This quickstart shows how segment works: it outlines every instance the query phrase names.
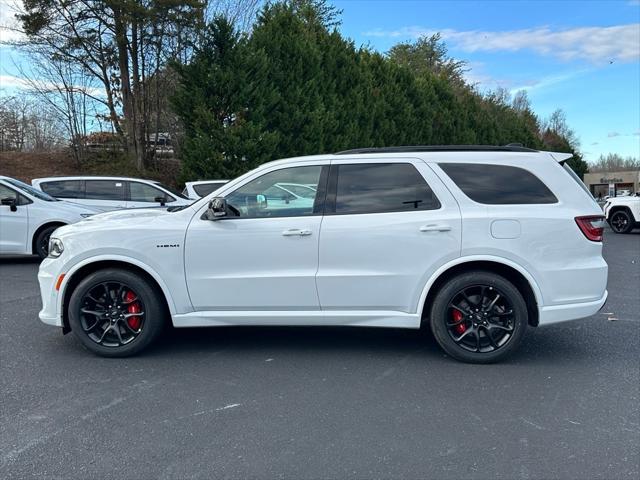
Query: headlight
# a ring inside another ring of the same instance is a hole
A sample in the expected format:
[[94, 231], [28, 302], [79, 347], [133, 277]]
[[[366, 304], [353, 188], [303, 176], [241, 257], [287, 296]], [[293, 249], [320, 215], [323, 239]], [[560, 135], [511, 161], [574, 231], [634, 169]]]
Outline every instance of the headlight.
[[89, 213], [82, 213], [80, 214], [82, 218], [87, 218], [92, 216], [95, 214]]
[[48, 251], [48, 256], [52, 258], [57, 258], [63, 253], [64, 249], [63, 243], [60, 239], [56, 238], [50, 238], [49, 242]]

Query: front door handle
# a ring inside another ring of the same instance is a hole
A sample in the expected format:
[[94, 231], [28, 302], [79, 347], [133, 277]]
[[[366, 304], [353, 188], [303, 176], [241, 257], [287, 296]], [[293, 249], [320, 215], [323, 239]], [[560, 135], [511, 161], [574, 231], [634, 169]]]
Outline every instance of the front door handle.
[[419, 228], [420, 232], [430, 232], [432, 231], [443, 232], [452, 230], [450, 225], [440, 224], [427, 224], [429, 225], [424, 225]]
[[312, 231], [307, 229], [289, 229], [282, 232], [283, 237], [284, 236], [308, 236], [312, 234]]

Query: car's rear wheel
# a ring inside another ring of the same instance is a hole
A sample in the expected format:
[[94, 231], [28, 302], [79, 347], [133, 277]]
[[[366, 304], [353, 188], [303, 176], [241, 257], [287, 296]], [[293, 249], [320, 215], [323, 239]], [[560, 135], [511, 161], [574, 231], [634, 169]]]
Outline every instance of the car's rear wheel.
[[105, 269], [94, 272], [81, 281], [72, 293], [69, 304], [69, 322], [73, 332], [86, 348], [99, 355], [109, 357], [122, 357], [136, 354], [151, 344], [161, 332], [165, 324], [166, 314], [163, 301], [148, 280], [130, 271], [117, 269]]
[[633, 222], [631, 216], [627, 210], [621, 209], [622, 210], [617, 210], [612, 213], [609, 220], [609, 223], [612, 229], [616, 233], [620, 233], [622, 234], [630, 232], [633, 227]]
[[521, 294], [515, 286], [503, 277], [489, 272], [478, 271], [463, 274], [455, 277], [446, 282], [438, 292], [431, 308], [430, 317], [431, 329], [437, 341], [446, 353], [459, 360], [471, 363], [492, 363], [502, 360], [516, 350], [524, 335], [528, 324], [528, 314], [526, 304]]

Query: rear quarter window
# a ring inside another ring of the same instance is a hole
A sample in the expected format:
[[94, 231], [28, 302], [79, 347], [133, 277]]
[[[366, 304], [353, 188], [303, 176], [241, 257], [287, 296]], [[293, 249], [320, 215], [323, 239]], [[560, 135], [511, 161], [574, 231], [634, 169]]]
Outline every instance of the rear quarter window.
[[84, 181], [80, 180], [62, 180], [60, 181], [52, 181], [40, 183], [40, 188], [46, 193], [54, 197], [73, 198], [84, 198]]
[[541, 180], [530, 172], [522, 168], [504, 165], [473, 164], [457, 163], [440, 163], [440, 167], [463, 192], [467, 196], [475, 202], [494, 205], [517, 204], [552, 204], [558, 202], [557, 198]]

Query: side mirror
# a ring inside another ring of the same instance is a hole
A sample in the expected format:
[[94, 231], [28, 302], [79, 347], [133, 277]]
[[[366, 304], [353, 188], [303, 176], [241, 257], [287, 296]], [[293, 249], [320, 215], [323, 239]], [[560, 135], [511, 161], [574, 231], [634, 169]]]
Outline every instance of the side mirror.
[[9, 198], [4, 198], [0, 200], [1, 205], [8, 206], [10, 207], [10, 211], [14, 212], [17, 211], [17, 202], [16, 198], [15, 198], [7, 197]]
[[265, 195], [259, 194], [257, 196], [256, 194], [256, 199], [257, 207], [260, 209], [266, 209], [267, 207], [267, 200]]
[[228, 212], [226, 199], [221, 197], [214, 197], [209, 203], [207, 211], [205, 213], [204, 217], [209, 220], [217, 220], [222, 218], [226, 216]]
[[160, 203], [161, 206], [165, 206], [166, 204], [166, 197], [162, 196], [159, 196], [154, 198], [154, 201]]

